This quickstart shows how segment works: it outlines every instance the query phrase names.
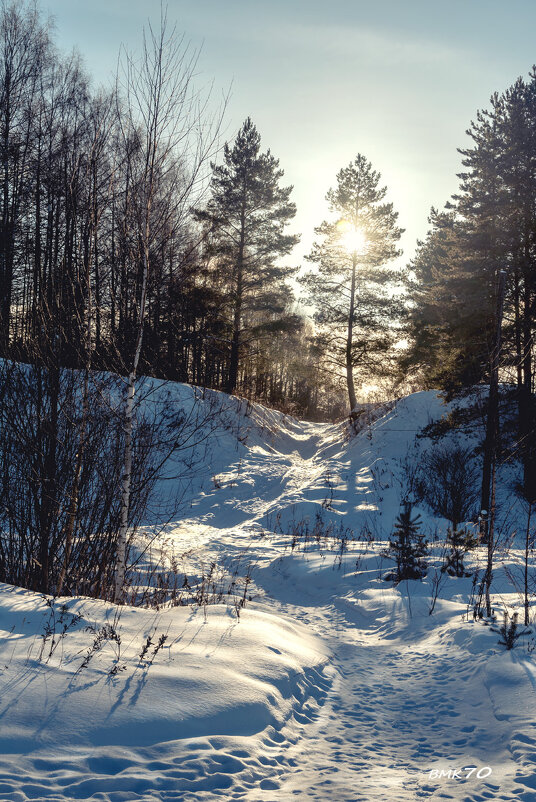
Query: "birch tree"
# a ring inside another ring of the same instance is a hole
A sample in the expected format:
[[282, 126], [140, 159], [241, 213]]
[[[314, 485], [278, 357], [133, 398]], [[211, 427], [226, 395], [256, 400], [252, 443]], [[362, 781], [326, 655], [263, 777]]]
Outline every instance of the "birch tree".
[[[121, 492], [120, 525], [117, 544], [114, 598], [117, 603], [122, 599], [126, 567], [127, 537], [131, 499], [132, 464], [136, 383], [147, 314], [148, 285], [151, 275], [152, 247], [162, 233], [185, 218], [192, 203], [199, 200], [197, 193], [203, 186], [205, 168], [214, 152], [219, 124], [216, 119], [207, 124], [205, 114], [209, 96], [195, 91], [193, 81], [198, 55], [174, 28], [169, 30], [165, 12], [162, 12], [159, 31], [149, 25], [144, 32], [141, 56], [137, 58], [123, 51], [118, 69], [118, 115], [124, 154], [123, 169], [128, 172], [132, 188], [127, 201], [134, 230], [128, 231], [131, 266], [138, 274], [137, 325], [131, 352], [124, 410], [124, 453]], [[158, 215], [154, 210], [158, 198]]]

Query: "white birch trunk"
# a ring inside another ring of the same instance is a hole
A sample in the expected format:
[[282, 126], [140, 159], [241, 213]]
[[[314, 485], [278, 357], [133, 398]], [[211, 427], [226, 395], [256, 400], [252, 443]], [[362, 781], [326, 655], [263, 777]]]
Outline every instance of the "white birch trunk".
[[114, 603], [120, 603], [123, 597], [126, 567], [126, 551], [131, 492], [132, 462], [132, 443], [135, 384], [143, 340], [149, 265], [148, 250], [147, 246], [144, 250], [144, 258], [143, 275], [138, 334], [132, 369], [129, 375], [125, 408], [125, 415], [123, 428], [125, 439], [121, 496], [120, 525], [118, 534], [114, 591]]
[[124, 428], [125, 441], [121, 495], [121, 502], [120, 525], [117, 544], [116, 565], [114, 595], [114, 602], [119, 603], [123, 594], [126, 566], [126, 549], [130, 503], [130, 493], [132, 466], [132, 429], [136, 374], [133, 370], [129, 376], [125, 409]]

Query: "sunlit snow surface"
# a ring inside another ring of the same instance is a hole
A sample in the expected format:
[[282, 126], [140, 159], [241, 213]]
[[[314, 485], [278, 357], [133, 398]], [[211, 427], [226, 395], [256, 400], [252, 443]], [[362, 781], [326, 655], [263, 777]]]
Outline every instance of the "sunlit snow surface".
[[[208, 564], [253, 564], [252, 597], [238, 619], [233, 604], [153, 610], [122, 608], [118, 621], [114, 606], [86, 599], [59, 599], [52, 610], [42, 596], [0, 585], [0, 800], [95, 800], [119, 802], [165, 800], [336, 800], [536, 800], [536, 668], [529, 634], [510, 653], [498, 645], [499, 635], [466, 616], [472, 580], [444, 577], [433, 614], [429, 615], [435, 567], [423, 582], [406, 582], [395, 588], [381, 578], [390, 564], [379, 556], [404, 496], [403, 463], [409, 448], [415, 458], [432, 443], [414, 436], [428, 422], [439, 418], [446, 409], [434, 393], [419, 393], [404, 399], [350, 440], [344, 426], [301, 423], [271, 411], [212, 394], [225, 408], [225, 425], [211, 428], [203, 445], [195, 445], [195, 469], [183, 470], [177, 457], [159, 491], [162, 504], [174, 494], [181, 499], [181, 519], [168, 523], [154, 548], [175, 557], [188, 573]], [[497, 610], [520, 603], [506, 572], [520, 584], [520, 553], [513, 551], [496, 569], [493, 586]], [[326, 530], [350, 529], [358, 539], [341, 556], [326, 543], [292, 546], [292, 537], [319, 524]], [[500, 472], [503, 532], [522, 531], [523, 520], [509, 493], [516, 469], [506, 465]], [[447, 523], [420, 509], [428, 536], [444, 535]], [[120, 636], [91, 651], [106, 622]], [[175, 387], [177, 404], [192, 405], [191, 388]], [[483, 566], [484, 552], [475, 552], [473, 564]], [[475, 766], [472, 776], [451, 773]], [[439, 566], [439, 544], [432, 555]], [[148, 635], [152, 646], [142, 654]], [[151, 656], [162, 635], [163, 645]]]

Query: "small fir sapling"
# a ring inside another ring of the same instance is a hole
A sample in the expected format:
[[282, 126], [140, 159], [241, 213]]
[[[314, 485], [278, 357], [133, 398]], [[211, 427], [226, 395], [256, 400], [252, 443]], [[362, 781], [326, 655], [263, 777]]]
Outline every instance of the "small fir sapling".
[[465, 555], [476, 545], [476, 541], [472, 533], [465, 528], [459, 530], [449, 527], [447, 531], [446, 544], [449, 550], [447, 551], [445, 563], [440, 570], [454, 577], [468, 577], [472, 575], [472, 572], [465, 569], [464, 562]]
[[492, 627], [492, 629], [503, 637], [498, 643], [504, 646], [507, 650], [511, 650], [515, 646], [518, 639], [523, 636], [531, 634], [529, 629], [518, 630], [518, 612], [514, 612], [510, 621], [508, 611], [504, 611], [504, 624], [498, 629]]
[[426, 574], [427, 570], [426, 557], [428, 553], [428, 543], [420, 531], [421, 515], [412, 516], [410, 503], [405, 503], [401, 512], [395, 521], [393, 537], [389, 541], [389, 545], [383, 555], [396, 562], [396, 569], [387, 573], [383, 578], [387, 581], [399, 582], [406, 579], [422, 579]]

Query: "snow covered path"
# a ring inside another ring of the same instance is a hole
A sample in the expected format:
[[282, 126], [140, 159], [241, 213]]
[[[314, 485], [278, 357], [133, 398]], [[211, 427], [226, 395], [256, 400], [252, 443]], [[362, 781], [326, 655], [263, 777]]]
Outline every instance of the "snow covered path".
[[[408, 399], [349, 442], [341, 427], [300, 423], [268, 411], [251, 423], [246, 446], [222, 434], [204, 483], [191, 493], [188, 516], [166, 529], [160, 548], [184, 555], [189, 576], [203, 564], [253, 564], [252, 596], [237, 622], [233, 609], [221, 604], [202, 610], [180, 607], [158, 612], [123, 608], [122, 626], [124, 672], [110, 673], [110, 654], [101, 653], [79, 674], [80, 657], [91, 643], [83, 625], [110, 619], [114, 607], [86, 600], [70, 600], [81, 620], [48, 663], [36, 659], [45, 607], [41, 596], [7, 588], [0, 595], [0, 630], [11, 655], [0, 668], [0, 747], [0, 802], [96, 800], [103, 802], [285, 802], [294, 799], [306, 802], [365, 802], [388, 799], [398, 802], [426, 799], [536, 801], [536, 668], [530, 638], [510, 653], [499, 646], [497, 633], [464, 618], [472, 580], [445, 577], [433, 615], [429, 616], [432, 570], [426, 580], [393, 585], [381, 578], [387, 565], [380, 554], [404, 493], [401, 463], [419, 428], [444, 410], [433, 394], [422, 393]], [[168, 632], [168, 644], [149, 667], [138, 655], [148, 632]], [[494, 581], [499, 603], [518, 603], [499, 568]], [[358, 537], [343, 555], [336, 552], [338, 526], [352, 529]], [[430, 533], [444, 524], [421, 511]], [[363, 536], [372, 530], [375, 543]]]
[[[527, 670], [496, 646], [498, 637], [483, 627], [461, 620], [464, 608], [458, 600], [471, 589], [465, 580], [449, 579], [432, 617], [428, 614], [431, 590], [426, 583], [412, 582], [396, 589], [379, 578], [377, 549], [363, 561], [358, 573], [333, 570], [333, 557], [291, 554], [278, 558], [259, 542], [256, 560], [267, 567], [254, 574], [263, 606], [286, 618], [303, 624], [329, 647], [334, 681], [317, 716], [303, 715], [300, 737], [273, 762], [270, 779], [252, 793], [235, 787], [235, 798], [281, 801], [292, 798], [322, 802], [328, 798], [346, 802], [375, 800], [458, 799], [476, 802], [487, 799], [535, 800], [536, 698]], [[391, 453], [384, 447], [389, 425], [382, 421], [372, 433], [363, 433], [351, 452], [343, 450], [331, 427], [302, 424], [302, 439], [269, 458], [269, 471], [279, 495], [254, 491], [263, 473], [255, 463], [241, 464], [242, 477], [250, 477], [249, 521], [242, 521], [240, 529], [250, 537], [262, 519], [271, 522], [278, 512], [280, 531], [320, 509], [330, 518], [332, 510], [344, 517], [345, 525], [356, 525], [358, 512], [374, 505], [373, 475], [370, 469], [382, 451], [386, 457], [402, 457], [408, 440], [414, 438], [415, 421], [401, 421], [390, 436]], [[218, 548], [240, 543], [240, 530], [218, 531]], [[378, 466], [387, 493], [394, 490], [392, 463]], [[239, 481], [233, 493], [240, 498]], [[430, 414], [421, 400], [422, 414]], [[512, 698], [510, 683], [518, 687]], [[225, 506], [235, 506], [229, 496]]]
[[[362, 599], [357, 600], [357, 608], [347, 601], [342, 612], [330, 604], [312, 613], [310, 608], [293, 612], [299, 621], [307, 624], [329, 644], [336, 678], [318, 718], [307, 726], [299, 743], [289, 750], [289, 757], [297, 760], [297, 768], [281, 776], [278, 795], [267, 798], [281, 800], [295, 798], [320, 802], [328, 798], [344, 802], [367, 802], [373, 800], [453, 799], [477, 802], [487, 799], [516, 800], [536, 800], [534, 768], [536, 726], [534, 694], [526, 677], [504, 655], [510, 680], [519, 680], [518, 697], [506, 718], [494, 704], [486, 683], [486, 654], [470, 654], [457, 644], [448, 625], [427, 635], [426, 620], [413, 627], [411, 619], [397, 629], [393, 616], [404, 619], [404, 610], [394, 610], [397, 600], [387, 591], [384, 605], [380, 604], [381, 590], [375, 595], [376, 606], [368, 605], [371, 627], [365, 627]], [[459, 779], [432, 775], [432, 771], [467, 768], [481, 770], [483, 780], [462, 771]], [[393, 627], [373, 626], [373, 614], [391, 618]], [[511, 722], [518, 715], [514, 738]], [[496, 691], [504, 693], [502, 681]]]

